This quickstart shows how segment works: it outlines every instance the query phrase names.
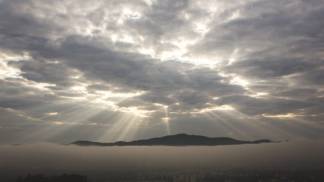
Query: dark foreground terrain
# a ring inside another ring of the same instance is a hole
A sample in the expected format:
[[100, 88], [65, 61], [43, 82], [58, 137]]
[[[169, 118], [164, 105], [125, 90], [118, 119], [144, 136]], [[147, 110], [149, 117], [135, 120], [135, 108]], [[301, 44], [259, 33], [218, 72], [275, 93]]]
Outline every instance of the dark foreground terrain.
[[216, 146], [115, 146], [108, 147], [94, 146], [85, 147], [76, 145], [42, 144], [33, 144], [0, 146], [0, 182], [261, 182], [324, 182], [324, 142], [320, 141], [297, 141], [295, 142], [287, 142], [256, 144]]
[[32, 175], [28, 174], [28, 175], [24, 177], [20, 177], [15, 181], [18, 182], [88, 182], [87, 178], [86, 176], [70, 174], [65, 174], [58, 176], [46, 176], [38, 174], [36, 175]]
[[206, 173], [202, 172], [198, 173], [152, 173], [148, 174], [128, 173], [115, 173], [107, 174], [99, 179], [91, 179], [81, 175], [69, 175], [65, 174], [60, 176], [54, 176], [34, 175], [28, 175], [24, 177], [19, 177], [15, 182], [324, 182], [324, 171], [219, 171], [217, 172], [210, 172]]

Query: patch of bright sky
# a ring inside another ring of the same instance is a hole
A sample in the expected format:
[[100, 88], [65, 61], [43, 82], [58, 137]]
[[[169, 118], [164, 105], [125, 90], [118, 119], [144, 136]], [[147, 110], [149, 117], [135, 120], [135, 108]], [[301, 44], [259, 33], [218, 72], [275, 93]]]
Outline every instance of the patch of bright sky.
[[202, 109], [198, 111], [194, 111], [190, 113], [192, 114], [201, 114], [214, 111], [233, 111], [236, 109], [229, 105], [222, 105], [220, 106], [214, 106], [207, 108]]
[[104, 107], [114, 111], [119, 111], [121, 112], [133, 114], [140, 117], [148, 117], [148, 115], [152, 112], [150, 111], [141, 109], [138, 107], [122, 107], [118, 106], [118, 103], [127, 99], [134, 97], [139, 96], [145, 93], [146, 92], [141, 91], [129, 92], [113, 92], [108, 90], [104, 91], [96, 91], [89, 93], [87, 89], [88, 84], [79, 84], [81, 85], [73, 86], [71, 89], [79, 93], [81, 95], [76, 97], [71, 97], [71, 99], [83, 100], [84, 101], [98, 105], [101, 107]]
[[245, 88], [248, 88], [249, 84], [250, 84], [248, 80], [241, 77], [237, 75], [236, 75], [231, 79], [230, 83], [235, 85], [239, 85]]
[[267, 114], [262, 114], [263, 117], [272, 118], [286, 119], [299, 117], [304, 115], [301, 115], [293, 113], [287, 113], [285, 114], [279, 114], [275, 115]]
[[24, 61], [30, 59], [30, 56], [26, 53], [19, 54], [15, 54], [5, 53], [0, 51], [0, 79], [13, 78], [20, 78], [21, 76], [20, 77], [21, 72], [20, 69], [18, 69], [9, 65], [8, 63], [10, 62], [19, 61]]
[[[105, 34], [113, 43], [120, 42], [131, 44], [137, 47], [136, 51], [162, 61], [168, 60], [172, 60], [189, 63], [199, 66], [216, 67], [224, 63], [220, 54], [219, 58], [203, 57], [198, 57], [194, 55], [190, 55], [190, 47], [194, 45], [198, 42], [209, 32], [211, 23], [213, 23], [213, 16], [222, 11], [223, 7], [218, 3], [211, 1], [207, 2], [211, 5], [207, 7], [205, 2], [199, 1], [196, 5], [203, 5], [206, 10], [210, 15], [205, 18], [195, 20], [190, 14], [183, 12], [183, 18], [193, 22], [193, 30], [197, 34], [193, 37], [171, 37], [161, 41], [161, 44], [169, 44], [174, 45], [174, 49], [167, 49], [157, 51], [155, 47], [145, 44], [145, 38], [143, 35], [126, 30]], [[97, 103], [104, 103], [116, 110], [120, 110], [124, 112], [139, 113], [144, 116], [149, 111], [144, 111], [137, 108], [121, 108], [117, 106], [117, 103], [123, 100], [143, 94], [142, 92], [119, 93], [108, 91], [97, 91], [93, 93], [89, 93], [87, 90], [87, 84], [79, 84], [72, 87], [70, 90], [82, 96], [74, 97], [74, 98], [86, 100]], [[139, 19], [143, 18], [143, 9], [133, 8], [130, 6], [119, 6], [114, 11], [115, 15], [104, 13], [103, 20], [113, 18], [115, 22], [115, 26], [122, 26], [118, 28], [125, 28], [124, 25], [126, 21]], [[102, 21], [98, 25], [90, 21], [76, 21], [75, 26], [77, 33], [87, 36], [95, 36], [94, 31], [99, 29], [99, 37], [101, 34], [100, 32], [108, 31], [106, 29], [107, 24]], [[8, 66], [6, 63], [0, 62], [0, 68], [5, 68], [0, 70], [0, 78], [9, 77], [18, 77], [20, 74], [19, 70]], [[238, 76], [232, 78], [231, 83], [247, 88], [249, 84], [249, 81]], [[72, 14], [82, 14], [84, 15], [95, 10], [95, 8], [80, 9], [76, 8]], [[50, 86], [56, 86], [48, 83], [31, 83], [34, 87], [45, 90]], [[236, 11], [228, 18], [223, 21], [231, 21], [241, 16], [240, 12]], [[238, 50], [235, 50], [232, 54], [229, 64], [236, 61]], [[148, 5], [150, 6], [155, 2], [152, 0], [143, 0]], [[9, 59], [26, 59], [26, 57], [13, 57]], [[212, 109], [230, 109], [228, 108], [217, 107]], [[1, 55], [0, 59], [5, 59]], [[98, 7], [99, 3], [95, 5]], [[87, 22], [86, 25], [82, 23]], [[260, 96], [260, 94], [255, 95]]]
[[[199, 56], [190, 54], [190, 47], [198, 43], [210, 30], [215, 21], [215, 17], [224, 12], [224, 9], [231, 8], [232, 3], [209, 1], [197, 1], [191, 2], [191, 8], [198, 8], [195, 10], [202, 10], [209, 14], [201, 18], [189, 11], [192, 9], [184, 10], [180, 15], [183, 20], [190, 22], [192, 26], [190, 31], [196, 32], [193, 34], [189, 34], [183, 37], [175, 36], [162, 37], [157, 44], [153, 45], [148, 43], [146, 39], [146, 35], [133, 29], [127, 25], [127, 21], [143, 19], [145, 13], [155, 1], [153, 0], [143, 0], [147, 7], [140, 6], [138, 7], [131, 4], [117, 4], [115, 9], [105, 11], [98, 24], [87, 20], [81, 21], [76, 23], [76, 29], [77, 33], [87, 36], [103, 36], [113, 43], [125, 43], [131, 45], [132, 48], [127, 47], [116, 48], [124, 51], [136, 52], [138, 53], [149, 56], [157, 60], [166, 61], [171, 60], [183, 62], [205, 67], [218, 67], [226, 62], [224, 55], [212, 56]], [[242, 16], [239, 10], [235, 11], [226, 18], [221, 19], [217, 19], [217, 23], [223, 23], [228, 21], [232, 21]], [[234, 52], [229, 62], [232, 63], [236, 58], [237, 51]], [[169, 49], [161, 48], [164, 45], [169, 45], [169, 44], [173, 47]], [[95, 10], [92, 8], [86, 8], [86, 14]], [[111, 46], [115, 49], [117, 46]], [[106, 27], [113, 27], [111, 29]], [[181, 35], [186, 35], [185, 33]]]
[[46, 114], [46, 115], [51, 116], [55, 116], [59, 114], [58, 112], [49, 112], [47, 113]]

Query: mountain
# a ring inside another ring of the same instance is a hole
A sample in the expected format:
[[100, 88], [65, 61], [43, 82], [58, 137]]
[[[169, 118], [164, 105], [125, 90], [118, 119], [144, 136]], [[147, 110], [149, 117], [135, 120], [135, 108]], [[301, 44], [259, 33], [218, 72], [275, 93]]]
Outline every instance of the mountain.
[[224, 137], [209, 137], [196, 135], [182, 134], [178, 134], [174, 135], [171, 135], [155, 138], [139, 140], [132, 141], [126, 142], [124, 141], [120, 141], [112, 143], [104, 143], [88, 141], [77, 141], [70, 144], [82, 146], [159, 146], [157, 145], [163, 146], [161, 145], [168, 146], [206, 146], [227, 145], [250, 144], [268, 143], [272, 143], [272, 141], [268, 140], [263, 140], [247, 141], [237, 140], [232, 138]]

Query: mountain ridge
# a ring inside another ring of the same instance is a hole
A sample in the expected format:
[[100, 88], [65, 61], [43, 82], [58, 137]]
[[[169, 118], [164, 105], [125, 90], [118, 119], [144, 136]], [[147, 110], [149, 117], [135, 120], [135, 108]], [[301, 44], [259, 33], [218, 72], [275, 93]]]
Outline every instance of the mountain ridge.
[[239, 140], [228, 137], [210, 137], [198, 135], [192, 135], [183, 133], [179, 133], [181, 134], [169, 135], [160, 137], [130, 141], [119, 141], [110, 143], [96, 142], [85, 140], [81, 140], [69, 143], [73, 145], [86, 146], [208, 146], [227, 145], [231, 145], [252, 144], [269, 143], [273, 143], [273, 141], [267, 139], [255, 140], [251, 141]]

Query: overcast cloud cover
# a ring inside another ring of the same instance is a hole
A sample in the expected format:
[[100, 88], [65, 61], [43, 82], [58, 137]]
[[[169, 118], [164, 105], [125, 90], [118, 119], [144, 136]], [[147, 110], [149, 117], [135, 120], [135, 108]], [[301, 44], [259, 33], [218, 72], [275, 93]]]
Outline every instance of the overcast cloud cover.
[[91, 1], [71, 0], [54, 1], [50, 0], [0, 0], [0, 143], [15, 143], [45, 141], [68, 142], [80, 139], [88, 139], [100, 141], [126, 140], [164, 135], [182, 132], [212, 136], [227, 136], [244, 139], [267, 138], [273, 139], [323, 138], [324, 130], [324, 0], [254, 0], [238, 1], [218, 0], [95, 0]]

